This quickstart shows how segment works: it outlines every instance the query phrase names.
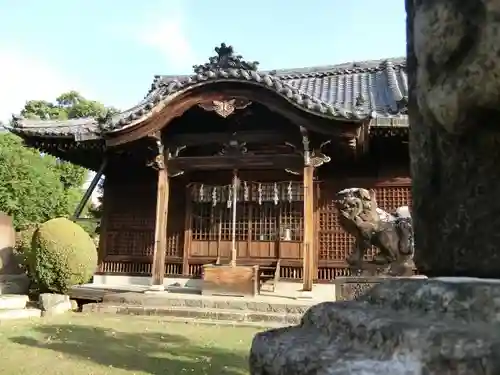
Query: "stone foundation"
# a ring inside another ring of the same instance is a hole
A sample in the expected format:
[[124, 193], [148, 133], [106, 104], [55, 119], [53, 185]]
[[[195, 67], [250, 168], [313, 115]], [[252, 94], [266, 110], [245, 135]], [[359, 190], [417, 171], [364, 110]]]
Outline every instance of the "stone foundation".
[[299, 375], [312, 374], [345, 375], [351, 374], [382, 375], [439, 375], [443, 374], [454, 375], [500, 374], [500, 337], [497, 332], [500, 325], [500, 282], [467, 280], [402, 280], [386, 281], [375, 286], [356, 301], [330, 302], [318, 304], [306, 312], [299, 326], [271, 330], [257, 334], [253, 341], [250, 356], [251, 375]]

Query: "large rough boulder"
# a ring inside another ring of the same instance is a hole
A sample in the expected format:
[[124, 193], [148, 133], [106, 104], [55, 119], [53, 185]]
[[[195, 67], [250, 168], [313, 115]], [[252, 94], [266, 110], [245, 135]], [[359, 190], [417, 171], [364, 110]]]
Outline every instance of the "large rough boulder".
[[407, 63], [409, 90], [410, 148], [413, 189], [413, 215], [416, 250], [414, 260], [419, 271], [429, 276], [441, 276], [500, 277], [500, 254], [498, 250], [500, 227], [500, 89], [500, 45], [497, 32], [500, 28], [499, 5], [497, 0], [406, 0], [407, 13]]
[[253, 341], [250, 356], [251, 375], [422, 375], [492, 375], [500, 373], [500, 338], [498, 331], [500, 320], [500, 283], [466, 279], [443, 282], [439, 280], [398, 280], [383, 282], [356, 301], [321, 303], [308, 310], [299, 326], [271, 330], [257, 334]]
[[31, 275], [41, 291], [47, 291], [59, 293], [65, 293], [71, 286], [86, 283], [92, 278], [97, 266], [97, 253], [95, 245], [91, 238], [80, 226], [65, 218], [56, 218], [43, 223], [36, 231], [33, 237], [33, 246], [29, 262]]

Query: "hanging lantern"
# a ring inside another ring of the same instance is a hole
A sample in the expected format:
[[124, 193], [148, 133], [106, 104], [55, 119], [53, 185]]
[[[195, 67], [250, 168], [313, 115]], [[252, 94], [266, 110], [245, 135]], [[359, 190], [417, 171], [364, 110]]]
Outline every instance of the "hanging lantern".
[[258, 185], [258, 204], [261, 205], [262, 205], [262, 186], [260, 182]]
[[273, 200], [275, 205], [277, 205], [279, 202], [279, 195], [277, 183], [274, 183], [273, 190], [274, 194], [273, 195]]

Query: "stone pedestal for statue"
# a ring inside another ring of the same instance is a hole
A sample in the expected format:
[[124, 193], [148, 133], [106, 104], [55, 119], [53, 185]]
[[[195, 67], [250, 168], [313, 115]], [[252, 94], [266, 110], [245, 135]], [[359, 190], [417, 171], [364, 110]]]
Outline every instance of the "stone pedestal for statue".
[[377, 285], [356, 301], [328, 302], [315, 305], [306, 312], [299, 326], [271, 330], [257, 334], [253, 340], [250, 356], [250, 370], [252, 375], [307, 375], [311, 374], [332, 375], [424, 375], [492, 375], [500, 373], [500, 336], [497, 331], [500, 324], [500, 282], [464, 280], [443, 281], [436, 280], [392, 280]]
[[426, 276], [405, 276], [401, 277], [395, 276], [349, 276], [345, 277], [339, 277], [332, 281], [335, 287], [335, 301], [344, 301], [357, 299], [380, 283], [387, 282], [393, 280], [413, 280], [426, 279]]

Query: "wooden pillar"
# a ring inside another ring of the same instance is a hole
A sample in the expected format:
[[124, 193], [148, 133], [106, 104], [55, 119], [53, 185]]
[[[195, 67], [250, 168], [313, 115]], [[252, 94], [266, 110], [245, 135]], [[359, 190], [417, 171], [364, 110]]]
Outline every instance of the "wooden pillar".
[[109, 250], [108, 245], [108, 228], [111, 211], [112, 206], [110, 201], [111, 197], [110, 191], [111, 187], [109, 179], [105, 179], [104, 182], [102, 194], [101, 210], [102, 210], [101, 218], [99, 226], [99, 235], [98, 258], [98, 268], [99, 272], [103, 272], [103, 268], [106, 255]]
[[191, 276], [189, 270], [189, 257], [191, 249], [192, 233], [192, 200], [190, 190], [188, 187], [186, 190], [185, 211], [184, 234], [183, 260], [182, 271], [183, 276]]
[[237, 256], [236, 239], [236, 229], [237, 207], [237, 199], [238, 191], [239, 179], [237, 175], [237, 170], [233, 170], [232, 189], [232, 242], [230, 258], [230, 265], [235, 268], [236, 264]]
[[315, 255], [314, 246], [315, 242], [314, 237], [314, 182], [313, 184], [314, 168], [311, 164], [304, 167], [303, 179], [304, 197], [304, 222], [303, 245], [303, 291], [310, 292], [312, 288], [314, 276], [314, 253]]
[[152, 268], [152, 280], [150, 289], [156, 291], [161, 291], [165, 289], [163, 284], [164, 280], [167, 237], [167, 224], [169, 197], [169, 180], [167, 168], [167, 152], [159, 140], [158, 142], [159, 152], [155, 163], [158, 169], [157, 195], [156, 200], [156, 212], [155, 235], [154, 252]]

